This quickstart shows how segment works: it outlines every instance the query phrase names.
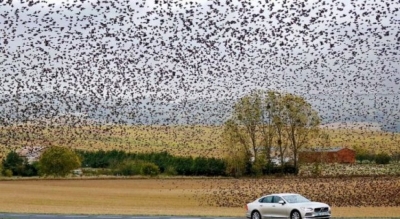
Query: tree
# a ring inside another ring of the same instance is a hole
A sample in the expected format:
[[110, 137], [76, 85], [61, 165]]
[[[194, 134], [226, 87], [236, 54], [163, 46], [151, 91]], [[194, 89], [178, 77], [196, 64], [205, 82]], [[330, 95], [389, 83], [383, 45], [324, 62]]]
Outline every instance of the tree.
[[254, 162], [256, 162], [258, 158], [259, 147], [260, 145], [258, 141], [261, 139], [258, 136], [259, 126], [261, 123], [262, 105], [261, 94], [257, 91], [253, 93], [240, 99], [234, 107], [235, 117], [236, 121], [239, 123], [236, 127], [236, 134], [243, 146], [248, 149], [250, 153], [254, 156]]
[[284, 105], [282, 104], [282, 100], [283, 96], [279, 93], [275, 92], [270, 94], [268, 101], [272, 101], [274, 106], [272, 112], [272, 128], [275, 129], [275, 137], [276, 141], [274, 141], [277, 146], [275, 148], [275, 152], [277, 149], [279, 153], [278, 155], [280, 159], [280, 166], [281, 171], [282, 175], [284, 171], [285, 160], [285, 156], [287, 152], [288, 146], [288, 139], [286, 133], [284, 132], [285, 128], [284, 113]]
[[281, 139], [280, 130], [278, 129], [277, 128], [276, 124], [277, 120], [276, 113], [279, 112], [279, 93], [271, 91], [267, 92], [267, 97], [264, 101], [262, 117], [262, 124], [261, 126], [263, 142], [263, 146], [266, 153], [266, 157], [269, 162], [271, 159], [271, 152], [274, 142], [274, 141], [277, 137], [277, 141], [281, 143], [282, 142], [278, 139]]
[[245, 145], [240, 144], [240, 140], [236, 133], [238, 132], [237, 127], [233, 120], [229, 120], [225, 123], [224, 130], [222, 136], [222, 144], [226, 146], [225, 154], [226, 168], [226, 174], [236, 177], [240, 177], [246, 173], [246, 167], [250, 161], [251, 155]]
[[293, 153], [293, 157], [294, 167], [298, 169], [298, 152], [306, 145], [307, 145], [310, 139], [318, 134], [319, 130], [320, 119], [317, 112], [313, 110], [311, 104], [306, 101], [303, 97], [297, 96], [293, 94], [288, 93], [283, 96], [282, 103], [285, 106], [283, 110], [284, 114], [283, 117], [284, 125], [289, 141], [290, 141], [291, 151]]
[[[320, 132], [317, 138], [318, 147], [319, 150], [323, 150], [328, 148], [331, 147], [331, 140], [330, 136], [326, 131], [320, 130]], [[323, 151], [320, 152], [318, 159], [316, 163], [321, 164], [319, 163], [323, 163], [327, 155], [327, 153]]]
[[45, 151], [40, 158], [38, 165], [39, 173], [46, 176], [52, 175], [53, 176], [59, 176], [64, 177], [68, 175], [71, 171], [80, 167], [81, 163], [79, 156], [73, 151], [65, 147], [61, 147], [53, 146]]
[[2, 173], [3, 175], [22, 176], [36, 176], [37, 174], [37, 170], [35, 164], [32, 164], [28, 163], [27, 159], [20, 156], [14, 151], [12, 151], [7, 154], [6, 159], [3, 160], [2, 164], [3, 168], [2, 169]]
[[5, 159], [4, 159], [2, 163], [3, 167], [3, 175], [7, 175], [4, 172], [8, 170], [12, 172], [12, 175], [20, 175], [21, 172], [23, 172], [24, 164], [24, 159], [18, 155], [19, 154], [14, 151], [12, 151], [8, 153]]
[[[234, 106], [234, 111], [231, 119], [226, 122], [224, 127], [223, 138], [227, 142], [226, 147], [235, 147], [228, 150], [230, 152], [238, 152], [236, 158], [242, 157], [242, 159], [248, 159], [241, 163], [241, 167], [233, 168], [238, 171], [245, 165], [246, 172], [250, 171], [257, 173], [262, 173], [263, 156], [259, 156], [262, 152], [261, 147], [263, 139], [260, 132], [262, 123], [263, 104], [263, 93], [259, 91], [253, 91], [252, 93], [241, 98]], [[233, 167], [228, 164], [229, 169]], [[232, 159], [227, 159], [228, 163]], [[248, 168], [252, 166], [252, 170]], [[250, 158], [251, 160], [252, 164], [250, 164]], [[228, 155], [232, 157], [232, 154]]]
[[232, 117], [225, 123], [223, 135], [225, 140], [229, 140], [226, 145], [229, 147], [240, 145], [243, 149], [235, 151], [245, 152], [247, 156], [253, 156], [253, 166], [258, 163], [265, 161], [271, 162], [271, 149], [276, 143], [281, 162], [282, 166], [285, 162], [284, 158], [290, 148], [293, 155], [294, 167], [298, 169], [297, 159], [298, 151], [307, 144], [314, 133], [318, 133], [318, 127], [320, 120], [316, 111], [312, 109], [311, 105], [302, 97], [287, 93], [281, 93], [274, 91], [268, 91], [256, 90], [243, 97], [235, 104]]

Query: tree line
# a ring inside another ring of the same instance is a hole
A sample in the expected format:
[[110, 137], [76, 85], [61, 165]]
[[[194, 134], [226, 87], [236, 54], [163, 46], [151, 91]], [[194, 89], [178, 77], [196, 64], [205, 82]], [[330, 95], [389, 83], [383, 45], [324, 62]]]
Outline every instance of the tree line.
[[81, 168], [104, 169], [110, 170], [102, 172], [111, 175], [122, 175], [126, 176], [137, 175], [156, 175], [160, 174], [192, 176], [226, 176], [225, 168], [226, 164], [224, 160], [219, 158], [193, 157], [189, 156], [185, 157], [174, 156], [166, 152], [136, 153], [131, 153], [120, 150], [103, 151], [105, 150], [94, 151], [72, 150], [68, 148], [60, 147], [51, 147], [44, 152], [38, 161], [31, 163], [14, 151], [9, 152], [6, 157], [2, 162], [2, 174], [5, 176], [59, 176], [63, 177], [69, 175], [75, 169]]
[[[64, 177], [70, 174], [75, 169], [82, 168], [86, 175], [114, 175], [125, 176], [144, 175], [155, 176], [160, 174], [169, 175], [196, 176], [237, 176], [236, 173], [231, 171], [229, 164], [230, 160], [226, 159], [199, 157], [194, 158], [190, 156], [184, 157], [178, 156], [174, 156], [166, 152], [134, 153], [118, 150], [105, 151], [103, 150], [95, 151], [73, 150], [62, 147], [51, 147], [43, 153], [39, 160], [30, 164], [25, 158], [21, 157], [14, 151], [9, 152], [1, 164], [2, 175], [7, 176], [20, 176], [24, 177], [37, 176], [59, 176]], [[261, 168], [262, 175], [285, 174], [297, 174], [298, 170], [292, 164], [286, 164], [279, 166], [268, 163]], [[357, 160], [362, 163], [367, 160], [379, 164], [386, 164], [392, 161], [399, 162], [399, 155], [395, 154], [391, 157], [384, 153], [380, 153], [374, 156], [360, 152], [357, 155]], [[256, 175], [249, 161], [242, 176], [252, 176]]]
[[188, 157], [174, 156], [166, 152], [133, 153], [120, 150], [114, 150], [108, 151], [100, 150], [98, 151], [77, 151], [77, 153], [82, 159], [82, 167], [99, 168], [107, 168], [116, 170], [116, 173], [123, 175], [122, 171], [118, 171], [130, 162], [141, 162], [154, 164], [159, 170], [156, 172], [172, 175], [199, 176], [226, 176], [225, 172], [226, 164], [224, 160], [219, 158], [198, 157], [186, 156]]
[[[172, 155], [167, 152], [132, 153], [120, 150], [115, 150], [107, 151], [101, 150], [95, 151], [73, 150], [63, 147], [51, 147], [42, 154], [39, 160], [29, 164], [26, 158], [20, 156], [14, 151], [9, 152], [6, 157], [2, 162], [1, 173], [5, 176], [20, 176], [24, 177], [39, 176], [53, 176], [64, 177], [71, 174], [74, 169], [82, 169], [87, 175], [94, 174], [122, 176], [147, 175], [153, 176], [161, 174], [167, 175], [196, 176], [232, 176], [227, 170], [227, 163], [225, 159], [208, 157], [176, 156]], [[274, 174], [279, 173], [278, 169], [273, 166], [265, 167], [264, 174]], [[290, 173], [296, 173], [289, 166], [285, 166], [285, 172]], [[249, 176], [253, 174], [250, 167], [245, 174]]]
[[285, 172], [285, 164], [290, 163], [297, 172], [299, 167], [298, 158], [299, 151], [306, 146], [311, 138], [317, 138], [321, 134], [319, 129], [320, 119], [318, 114], [304, 98], [290, 93], [282, 93], [275, 91], [254, 90], [247, 95], [241, 98], [234, 106], [233, 113], [230, 119], [228, 119], [224, 125], [223, 140], [228, 152], [227, 157], [227, 166], [231, 175], [240, 176], [245, 174], [250, 170], [257, 175], [265, 174], [265, 169], [277, 162], [282, 164], [281, 172]]

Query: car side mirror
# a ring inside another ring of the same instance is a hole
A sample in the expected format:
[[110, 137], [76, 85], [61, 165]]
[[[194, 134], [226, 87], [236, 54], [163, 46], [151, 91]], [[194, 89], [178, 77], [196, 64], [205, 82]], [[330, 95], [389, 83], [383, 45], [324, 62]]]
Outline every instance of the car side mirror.
[[285, 203], [285, 201], [281, 200], [277, 203], [284, 205]]

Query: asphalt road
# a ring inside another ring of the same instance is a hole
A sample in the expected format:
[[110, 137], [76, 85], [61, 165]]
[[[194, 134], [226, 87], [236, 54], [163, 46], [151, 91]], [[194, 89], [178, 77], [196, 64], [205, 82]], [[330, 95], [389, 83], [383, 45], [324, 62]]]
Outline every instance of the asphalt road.
[[238, 217], [240, 218], [234, 217], [192, 217], [170, 216], [138, 216], [116, 215], [69, 215], [47, 214], [26, 214], [0, 213], [0, 219], [56, 219], [245, 219], [245, 217]]
[[[0, 219], [246, 219], [245, 216], [241, 217], [195, 217], [175, 216], [138, 216], [116, 215], [70, 215], [48, 214], [27, 214], [7, 213], [0, 213]], [[332, 219], [353, 219], [351, 218], [338, 218], [332, 217]], [[364, 219], [381, 219], [379, 218], [361, 218]], [[400, 219], [400, 215], [399, 217], [394, 217]], [[383, 219], [388, 219], [387, 217]]]

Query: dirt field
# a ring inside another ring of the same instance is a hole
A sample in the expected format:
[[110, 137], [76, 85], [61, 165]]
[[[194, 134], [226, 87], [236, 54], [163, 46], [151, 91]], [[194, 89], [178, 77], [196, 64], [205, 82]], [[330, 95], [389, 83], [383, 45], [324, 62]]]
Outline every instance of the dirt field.
[[[391, 217], [400, 216], [400, 178], [392, 178], [356, 178], [344, 180], [340, 179], [212, 179], [124, 179], [114, 180], [110, 179], [100, 180], [27, 180], [0, 181], [1, 198], [0, 203], [0, 212], [31, 213], [62, 213], [85, 214], [118, 214], [141, 215], [181, 215], [204, 216], [244, 216], [245, 212], [244, 206], [247, 201], [255, 199], [258, 195], [274, 191], [279, 192], [305, 192], [304, 195], [312, 199], [334, 203], [341, 201], [343, 206], [333, 206], [333, 217]], [[376, 201], [363, 203], [355, 200], [361, 199]], [[377, 207], [371, 207], [371, 203], [376, 203]], [[316, 191], [326, 191], [322, 194]]]

